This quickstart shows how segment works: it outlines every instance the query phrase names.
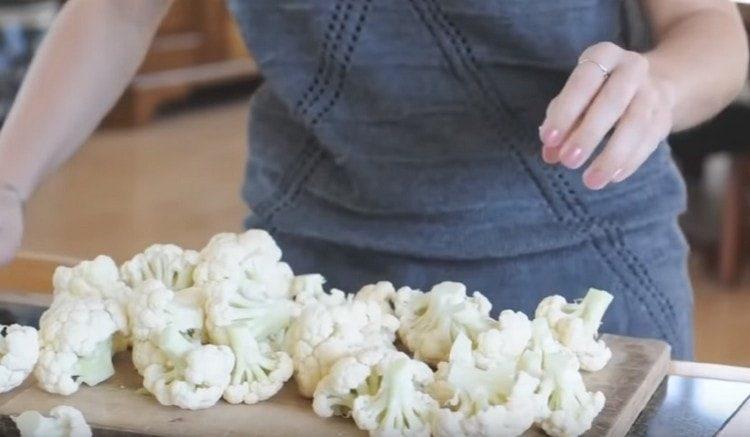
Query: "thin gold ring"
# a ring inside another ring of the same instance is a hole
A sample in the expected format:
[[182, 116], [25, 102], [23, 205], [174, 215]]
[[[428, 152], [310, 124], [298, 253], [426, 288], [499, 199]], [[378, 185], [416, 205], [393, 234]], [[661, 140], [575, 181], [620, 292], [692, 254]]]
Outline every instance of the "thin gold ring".
[[600, 63], [588, 58], [581, 58], [578, 63], [578, 65], [580, 65], [584, 63], [590, 63], [598, 67], [603, 74], [605, 78], [609, 77], [610, 73], [609, 69]]

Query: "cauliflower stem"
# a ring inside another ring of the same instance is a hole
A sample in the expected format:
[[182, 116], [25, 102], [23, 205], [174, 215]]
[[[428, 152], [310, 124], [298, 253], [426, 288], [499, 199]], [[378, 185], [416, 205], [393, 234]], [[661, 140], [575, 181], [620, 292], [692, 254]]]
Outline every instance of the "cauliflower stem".
[[233, 321], [233, 325], [240, 326], [242, 330], [246, 331], [246, 334], [258, 339], [265, 338], [274, 334], [287, 327], [291, 320], [293, 313], [293, 306], [291, 301], [282, 299], [266, 300], [257, 300], [244, 298], [238, 293], [234, 293], [228, 302], [229, 306], [225, 312], [224, 316]]
[[90, 386], [94, 386], [110, 378], [115, 372], [112, 360], [113, 344], [112, 338], [99, 343], [94, 349], [92, 353], [78, 360], [74, 377]]
[[172, 369], [165, 373], [164, 378], [166, 385], [173, 381], [183, 379], [185, 370], [187, 366], [185, 358], [188, 353], [196, 348], [196, 344], [193, 341], [189, 340], [189, 336], [172, 327], [168, 327], [158, 335], [158, 346], [166, 356], [172, 365]]
[[251, 332], [243, 327], [234, 327], [227, 328], [230, 346], [236, 357], [235, 367], [232, 372], [230, 385], [237, 385], [247, 381], [256, 381], [261, 383], [273, 383], [269, 375], [278, 365], [273, 358], [263, 355], [260, 350], [257, 342]]
[[406, 359], [400, 359], [391, 365], [383, 378], [381, 388], [372, 405], [377, 414], [381, 427], [387, 429], [397, 429], [408, 428], [412, 425], [423, 422], [419, 418], [419, 413], [416, 409], [415, 397], [411, 379], [410, 362]]
[[576, 311], [580, 312], [580, 317], [583, 319], [586, 329], [591, 332], [596, 332], [600, 325], [606, 311], [613, 299], [611, 294], [602, 290], [591, 288], [581, 302]]
[[401, 355], [379, 365], [381, 375], [380, 386], [375, 394], [356, 397], [352, 406], [353, 417], [360, 428], [368, 430], [374, 435], [390, 436], [401, 435], [420, 435], [429, 436], [432, 417], [437, 408], [437, 402], [428, 395], [420, 390], [420, 385], [432, 382], [432, 371], [423, 363], [412, 360], [407, 356]]

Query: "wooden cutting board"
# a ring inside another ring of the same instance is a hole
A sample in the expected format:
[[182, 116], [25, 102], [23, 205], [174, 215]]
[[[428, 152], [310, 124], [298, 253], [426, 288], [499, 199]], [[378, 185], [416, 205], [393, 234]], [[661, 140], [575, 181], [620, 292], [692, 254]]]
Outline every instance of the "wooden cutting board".
[[[207, 410], [193, 412], [159, 405], [152, 397], [136, 392], [142, 384], [126, 353], [116, 356], [117, 374], [106, 382], [94, 387], [84, 387], [72, 396], [66, 397], [45, 393], [28, 382], [25, 386], [8, 394], [0, 395], [0, 416], [16, 415], [27, 410], [37, 410], [45, 413], [55, 406], [64, 404], [79, 408], [98, 435], [121, 435], [122, 432], [150, 436], [286, 436], [303, 435], [309, 437], [366, 435], [354, 426], [352, 422], [341, 418], [321, 419], [313, 413], [309, 401], [296, 394], [296, 387], [291, 382], [277, 395], [269, 401], [255, 405], [232, 405], [222, 402]], [[669, 362], [669, 347], [665, 342], [609, 335], [605, 335], [604, 339], [613, 351], [612, 361], [602, 371], [584, 376], [589, 390], [601, 390], [607, 398], [604, 409], [586, 436], [621, 436], [625, 434], [667, 373]], [[530, 430], [528, 436], [544, 435], [539, 431]]]

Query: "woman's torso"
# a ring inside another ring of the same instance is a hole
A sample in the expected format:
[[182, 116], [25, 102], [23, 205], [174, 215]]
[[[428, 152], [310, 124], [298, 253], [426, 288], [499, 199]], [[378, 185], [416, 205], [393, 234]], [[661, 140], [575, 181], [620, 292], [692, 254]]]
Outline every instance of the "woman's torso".
[[231, 0], [231, 4], [266, 81], [252, 100], [250, 135], [251, 152], [244, 195], [254, 212], [247, 223], [292, 235], [384, 252], [443, 259], [503, 258], [570, 247], [595, 238], [614, 238], [624, 230], [661, 219], [673, 219], [683, 208], [685, 192], [664, 143], [630, 180], [595, 192], [583, 188], [579, 172], [546, 165], [541, 161], [537, 130], [549, 100], [558, 92], [581, 52], [589, 45], [604, 40], [626, 45], [621, 1], [615, 0], [337, 0]]

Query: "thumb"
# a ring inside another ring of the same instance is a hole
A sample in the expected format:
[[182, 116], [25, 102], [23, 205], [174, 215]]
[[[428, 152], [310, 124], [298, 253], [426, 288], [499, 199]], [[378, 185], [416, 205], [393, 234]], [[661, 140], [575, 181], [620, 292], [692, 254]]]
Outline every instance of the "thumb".
[[[0, 242], [0, 266], [10, 263], [20, 249], [23, 231], [23, 221], [21, 214], [0, 214]], [[0, 210], [0, 213], [4, 212]]]
[[0, 230], [0, 266], [4, 266], [12, 261], [19, 249], [19, 244], [15, 242], [15, 238]]

